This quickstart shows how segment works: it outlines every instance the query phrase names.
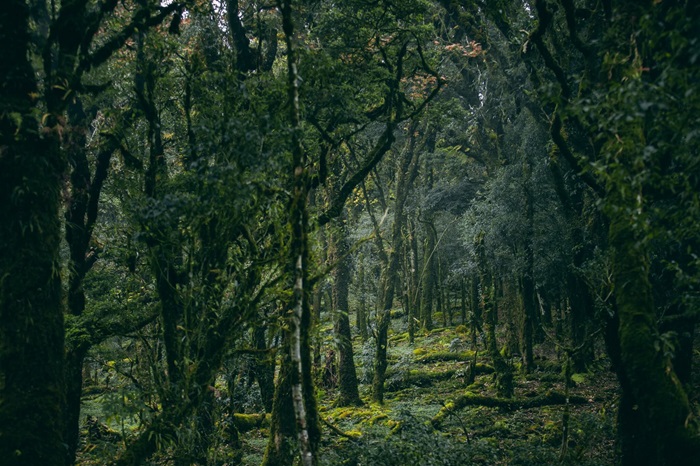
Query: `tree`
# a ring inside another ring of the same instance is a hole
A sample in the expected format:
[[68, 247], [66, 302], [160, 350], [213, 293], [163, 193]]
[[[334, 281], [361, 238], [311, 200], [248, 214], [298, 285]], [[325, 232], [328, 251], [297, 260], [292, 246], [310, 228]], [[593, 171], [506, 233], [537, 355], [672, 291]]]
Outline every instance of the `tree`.
[[[79, 127], [79, 93], [85, 91], [82, 80], [85, 74], [107, 61], [137, 27], [146, 28], [159, 23], [183, 6], [177, 3], [138, 12], [122, 29], [109, 35], [96, 47], [93, 42], [105, 16], [115, 10], [117, 2], [108, 2], [89, 9], [86, 1], [66, 1], [50, 17], [46, 5], [36, 2], [31, 9], [23, 2], [12, 2], [2, 15], [4, 45], [10, 49], [3, 73], [3, 144], [11, 155], [3, 158], [6, 191], [2, 192], [9, 220], [3, 234], [3, 246], [8, 248], [1, 271], [5, 278], [1, 306], [3, 318], [3, 359], [2, 368], [5, 388], [0, 402], [3, 407], [2, 426], [25, 420], [26, 424], [12, 428], [12, 434], [3, 437], [3, 455], [15, 461], [60, 464], [72, 460], [75, 446], [74, 424], [76, 383], [70, 376], [71, 421], [66, 423], [62, 417], [65, 396], [64, 377], [64, 344], [59, 252], [61, 192], [67, 157], [65, 151], [79, 155], [69, 148], [71, 139], [80, 147], [81, 139], [76, 130], [69, 136], [67, 116], [71, 116]], [[76, 269], [70, 279], [70, 304], [77, 313], [81, 305], [80, 281], [86, 262], [78, 255], [85, 252], [84, 244], [77, 248], [77, 230], [67, 232], [71, 239]], [[32, 54], [40, 51], [43, 67], [42, 88], [36, 80]], [[82, 174], [74, 170], [73, 186], [76, 197], [83, 196]], [[24, 441], [40, 437], [45, 448], [28, 448]], [[25, 267], [31, 262], [36, 268], [25, 277], [16, 267]], [[62, 450], [63, 428], [68, 433], [69, 451]], [[77, 113], [65, 114], [70, 105]], [[36, 27], [30, 34], [30, 18]]]
[[359, 394], [357, 378], [352, 346], [352, 339], [349, 316], [350, 309], [348, 300], [351, 265], [347, 236], [346, 220], [341, 218], [336, 227], [332, 240], [334, 244], [335, 257], [330, 258], [337, 263], [333, 272], [334, 283], [333, 290], [333, 307], [336, 314], [334, 318], [334, 331], [336, 335], [339, 359], [338, 368], [338, 379], [339, 397], [336, 403], [339, 406], [359, 405], [363, 404]]
[[[668, 102], [697, 93], [688, 78], [697, 72], [686, 49], [694, 36], [690, 24], [698, 18], [698, 7], [685, 2], [672, 2], [664, 5], [624, 2], [578, 11], [574, 2], [561, 0], [557, 14], [545, 1], [534, 1], [533, 6], [539, 21], [529, 35], [530, 51], [537, 50], [543, 69], [531, 60], [533, 80], [540, 86], [540, 96], [551, 121], [551, 136], [560, 154], [599, 197], [609, 225], [607, 239], [610, 245], [616, 307], [619, 319], [618, 342], [611, 342], [611, 356], [616, 363], [623, 392], [619, 420], [619, 429], [624, 464], [683, 464], [697, 452], [696, 426], [684, 421], [691, 412], [687, 396], [672, 367], [665, 363], [651, 286], [649, 264], [654, 232], [661, 225], [687, 239], [689, 245], [695, 241], [682, 234], [683, 228], [663, 215], [654, 215], [664, 196], [661, 192], [674, 185], [677, 178], [694, 179], [693, 171], [683, 169], [689, 149], [674, 138], [679, 130], [669, 132], [663, 121], [677, 122], [676, 116], [684, 117], [688, 108], [695, 108], [693, 99], [682, 109]], [[567, 37], [556, 32], [555, 24], [562, 25]], [[658, 429], [665, 434], [659, 437], [650, 433]], [[569, 46], [560, 46], [562, 38]], [[574, 98], [574, 86], [580, 90]]]
[[0, 294], [0, 453], [8, 464], [64, 464], [66, 460], [62, 431], [64, 349], [62, 296], [59, 253], [60, 235], [59, 209], [65, 158], [58, 148], [60, 127], [55, 114], [44, 131], [40, 132], [37, 103], [39, 89], [30, 60], [29, 7], [24, 1], [18, 0], [7, 3], [0, 14], [0, 36], [4, 58], [0, 74], [0, 140], [1, 214], [4, 218], [0, 232], [0, 272], [2, 279]]

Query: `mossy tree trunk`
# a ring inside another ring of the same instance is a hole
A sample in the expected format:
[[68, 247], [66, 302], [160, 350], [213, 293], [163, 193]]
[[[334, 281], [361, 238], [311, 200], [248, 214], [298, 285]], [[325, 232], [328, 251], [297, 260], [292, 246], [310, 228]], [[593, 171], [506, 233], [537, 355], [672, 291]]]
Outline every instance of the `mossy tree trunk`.
[[61, 236], [59, 213], [65, 165], [54, 131], [58, 129], [54, 120], [48, 122], [46, 137], [40, 136], [34, 110], [37, 87], [34, 71], [29, 61], [29, 41], [28, 6], [23, 0], [11, 0], [4, 2], [0, 16], [0, 48], [3, 57], [0, 63], [0, 360], [0, 457], [6, 465], [64, 465], [67, 461], [63, 437], [64, 357], [63, 310], [59, 251]]
[[408, 321], [409, 341], [412, 345], [415, 340], [415, 330], [419, 317], [419, 294], [420, 268], [418, 265], [418, 245], [417, 230], [415, 221], [409, 217], [407, 222], [409, 243], [407, 248], [409, 257], [408, 260], [409, 264], [407, 277], [408, 297], [410, 311], [408, 314]]
[[[289, 305], [291, 312], [288, 319], [288, 329], [286, 337], [288, 344], [289, 359], [287, 360], [289, 384], [291, 392], [291, 404], [294, 415], [296, 440], [301, 458], [301, 463], [305, 466], [314, 466], [318, 462], [317, 453], [320, 436], [318, 413], [312, 377], [312, 363], [310, 337], [310, 329], [312, 321], [308, 283], [309, 252], [308, 239], [309, 222], [307, 203], [310, 188], [306, 154], [301, 143], [302, 132], [300, 114], [299, 91], [300, 79], [297, 72], [297, 57], [291, 0], [279, 1], [279, 6], [287, 51], [287, 85], [291, 138], [291, 181], [292, 189], [289, 210], [289, 220], [291, 235], [287, 268], [289, 276], [292, 280], [292, 299]], [[271, 428], [271, 435], [268, 447], [269, 452], [292, 439], [274, 437]], [[279, 423], [279, 427], [288, 430], [288, 426], [282, 424], [283, 419], [275, 419], [275, 407], [273, 402], [273, 423]], [[277, 463], [268, 459], [268, 464], [289, 464], [285, 462]]]
[[293, 369], [288, 347], [288, 343], [286, 340], [281, 348], [282, 354], [272, 407], [269, 438], [261, 466], [272, 466], [292, 464], [298, 451], [298, 444], [296, 440], [296, 430], [295, 415], [292, 403], [291, 373]]
[[334, 324], [334, 331], [336, 336], [339, 359], [338, 370], [339, 396], [335, 404], [339, 406], [359, 406], [363, 404], [359, 394], [357, 376], [353, 353], [351, 331], [349, 317], [349, 304], [348, 300], [350, 279], [350, 260], [345, 221], [341, 216], [341, 220], [336, 227], [334, 237], [332, 241], [335, 257], [331, 259], [337, 262], [336, 266], [333, 272], [334, 276], [333, 298]]
[[486, 349], [493, 362], [496, 375], [496, 387], [498, 396], [505, 398], [509, 398], [513, 396], [513, 377], [512, 370], [503, 357], [498, 349], [497, 337], [496, 334], [497, 320], [496, 290], [495, 281], [491, 273], [489, 273], [485, 260], [485, 254], [482, 236], [475, 238], [477, 252], [477, 256], [479, 272], [480, 296], [480, 304], [484, 319], [484, 324], [486, 336]]
[[376, 337], [375, 347], [374, 368], [372, 386], [372, 399], [381, 405], [384, 401], [384, 395], [385, 389], [384, 384], [387, 364], [388, 331], [390, 324], [390, 310], [379, 310], [377, 317], [375, 339]]
[[619, 414], [636, 423], [627, 422], [622, 441], [624, 448], [623, 465], [654, 465], [665, 466], [694, 464], [700, 452], [700, 445], [695, 424], [689, 421], [692, 413], [687, 395], [675, 373], [659, 342], [659, 334], [649, 278], [649, 259], [631, 221], [623, 214], [611, 219], [609, 233], [610, 244], [613, 249], [613, 278], [616, 286], [615, 295], [619, 318], [619, 339], [622, 368], [629, 389], [625, 396], [624, 410]]
[[356, 316], [356, 328], [363, 342], [367, 340], [368, 336], [367, 323], [367, 316], [368, 312], [367, 305], [367, 299], [366, 295], [367, 291], [365, 273], [365, 268], [361, 255], [358, 260], [358, 264], [357, 279], [359, 283], [359, 304]]
[[479, 290], [480, 286], [479, 277], [479, 273], [474, 273], [470, 280], [470, 311], [469, 324], [473, 350], [477, 350], [477, 337], [483, 333], [483, 318], [482, 307], [480, 304]]

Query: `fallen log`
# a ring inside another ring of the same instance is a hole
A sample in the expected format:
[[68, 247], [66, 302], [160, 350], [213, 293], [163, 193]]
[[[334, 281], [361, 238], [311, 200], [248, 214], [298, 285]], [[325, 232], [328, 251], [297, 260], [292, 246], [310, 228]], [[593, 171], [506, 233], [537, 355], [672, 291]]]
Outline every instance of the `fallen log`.
[[571, 404], [585, 404], [591, 402], [588, 398], [580, 396], [571, 395], [567, 398], [564, 394], [557, 392], [551, 391], [544, 394], [530, 398], [513, 398], [509, 399], [477, 395], [470, 393], [462, 396], [451, 402], [446, 403], [442, 409], [431, 419], [431, 423], [435, 429], [439, 428], [445, 417], [450, 415], [461, 409], [470, 406], [482, 406], [499, 408], [505, 411], [513, 411], [521, 409], [527, 409], [545, 406]]
[[[436, 382], [443, 381], [466, 375], [465, 371], [469, 368], [462, 371], [454, 370], [449, 370], [437, 372], [419, 371], [406, 371], [400, 374], [394, 373], [389, 373], [385, 387], [386, 392], [394, 392], [412, 387], [419, 387], [423, 388], [431, 386]], [[485, 374], [489, 374], [494, 372], [493, 367], [485, 364], [477, 364], [474, 368], [474, 374], [478, 375]]]

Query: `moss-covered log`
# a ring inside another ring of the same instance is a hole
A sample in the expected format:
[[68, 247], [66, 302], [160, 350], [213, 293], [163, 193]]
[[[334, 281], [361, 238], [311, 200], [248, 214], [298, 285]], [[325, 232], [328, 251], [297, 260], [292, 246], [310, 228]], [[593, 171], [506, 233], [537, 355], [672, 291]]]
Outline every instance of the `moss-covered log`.
[[255, 429], [259, 429], [264, 427], [268, 427], [270, 422], [270, 414], [247, 414], [235, 413], [233, 416], [233, 423], [239, 433], [244, 433]]
[[[385, 385], [385, 392], [393, 392], [412, 387], [428, 387], [439, 381], [443, 381], [460, 376], [460, 371], [456, 370], [448, 370], [437, 372], [413, 371], [407, 371], [398, 377], [389, 377]], [[484, 364], [477, 364], [474, 368], [474, 374], [489, 374], [494, 372], [494, 367]]]
[[456, 399], [452, 402], [446, 404], [431, 421], [434, 428], [439, 428], [445, 417], [461, 409], [471, 406], [482, 406], [499, 408], [505, 411], [513, 411], [521, 409], [527, 409], [545, 406], [569, 404], [585, 404], [591, 402], [588, 398], [579, 396], [569, 396], [567, 401], [567, 398], [564, 394], [552, 391], [542, 395], [530, 398], [521, 398], [507, 399], [503, 398], [482, 396], [469, 393]]
[[426, 364], [438, 362], [461, 361], [466, 361], [471, 360], [474, 356], [474, 351], [466, 351], [464, 352], [438, 352], [429, 354], [417, 359], [416, 363]]

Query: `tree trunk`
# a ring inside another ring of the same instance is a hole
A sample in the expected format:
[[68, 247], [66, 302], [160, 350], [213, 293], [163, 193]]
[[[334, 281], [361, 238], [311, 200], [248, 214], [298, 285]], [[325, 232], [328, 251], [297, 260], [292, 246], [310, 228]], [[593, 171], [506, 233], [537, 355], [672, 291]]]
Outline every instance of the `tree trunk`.
[[291, 145], [292, 158], [291, 179], [293, 188], [289, 214], [292, 237], [289, 256], [290, 274], [293, 278], [293, 296], [289, 335], [290, 371], [292, 402], [296, 423], [296, 431], [301, 457], [301, 463], [305, 466], [315, 466], [318, 460], [316, 454], [320, 437], [318, 415], [312, 378], [312, 365], [309, 333], [311, 324], [311, 314], [307, 281], [309, 253], [308, 242], [308, 221], [307, 200], [309, 192], [309, 184], [305, 153], [301, 143], [301, 127], [299, 101], [299, 77], [297, 73], [297, 63], [292, 13], [291, 0], [280, 1], [283, 28], [287, 50], [287, 85], [290, 113]]
[[335, 258], [330, 259], [337, 261], [334, 273], [333, 301], [335, 314], [334, 329], [336, 335], [339, 358], [338, 374], [339, 378], [339, 397], [336, 401], [335, 406], [359, 406], [363, 404], [359, 394], [357, 377], [353, 354], [351, 329], [349, 319], [349, 305], [348, 300], [350, 276], [350, 259], [347, 255], [349, 248], [347, 242], [347, 233], [345, 224], [341, 221], [336, 230], [333, 241], [334, 245], [332, 249], [335, 253]]
[[255, 361], [255, 376], [257, 380], [263, 404], [267, 413], [271, 413], [272, 409], [275, 389], [274, 384], [274, 370], [275, 372], [274, 358], [267, 353], [262, 353], [263, 351], [267, 352], [269, 349], [265, 337], [265, 326], [259, 325], [253, 329], [253, 339], [255, 347], [259, 352], [256, 356]]
[[461, 324], [466, 326], [467, 322], [467, 302], [466, 285], [463, 276], [460, 280], [460, 312]]
[[54, 117], [47, 119], [46, 138], [40, 138], [33, 100], [37, 89], [34, 71], [29, 61], [28, 6], [23, 0], [7, 0], [0, 13], [0, 44], [3, 57], [0, 64], [0, 231], [0, 427], [0, 457], [5, 465], [62, 465], [66, 463], [66, 450], [63, 437], [64, 371], [64, 336], [60, 257], [61, 228], [59, 214], [65, 164], [55, 132], [60, 129]]
[[477, 346], [477, 336], [481, 335], [483, 331], [483, 318], [482, 307], [480, 303], [479, 291], [480, 285], [478, 273], [474, 273], [470, 281], [470, 299], [471, 309], [470, 318], [470, 330], [472, 338], [472, 347], [476, 352]]
[[620, 414], [636, 422], [626, 422], [623, 443], [629, 446], [623, 449], [623, 465], [694, 465], [700, 452], [696, 429], [693, 423], [688, 421], [692, 413], [687, 396], [662, 348], [658, 346], [659, 337], [651, 287], [648, 276], [649, 270], [648, 257], [635, 233], [634, 227], [625, 215], [619, 215], [611, 219], [609, 230], [610, 245], [613, 249], [613, 278], [616, 286], [615, 295], [619, 318], [619, 331], [620, 353], [625, 385], [629, 386], [629, 391], [622, 394], [626, 409]]
[[271, 414], [269, 439], [261, 466], [292, 465], [298, 449], [298, 444], [295, 440], [296, 429], [295, 418], [295, 412], [292, 405], [291, 372], [294, 370], [288, 348], [288, 344], [286, 341], [280, 349], [283, 355], [277, 380]]
[[432, 225], [425, 221], [426, 225], [426, 237], [424, 249], [423, 280], [421, 307], [421, 321], [422, 327], [426, 330], [431, 330], [433, 326], [433, 308], [434, 294], [436, 286], [436, 280], [435, 255], [436, 239]]
[[532, 270], [528, 272], [522, 277], [522, 292], [524, 319], [524, 354], [523, 360], [526, 373], [530, 373], [534, 368], [533, 343], [534, 337], [534, 329], [536, 322], [536, 309], [534, 284], [531, 276]]
[[419, 290], [420, 272], [418, 264], [418, 246], [417, 231], [415, 221], [409, 218], [407, 223], [409, 231], [410, 270], [407, 279], [409, 283], [409, 298], [411, 310], [409, 317], [408, 329], [409, 335], [409, 343], [413, 345], [415, 338], [415, 325], [419, 316]]
[[480, 288], [480, 303], [484, 318], [484, 323], [486, 334], [486, 349], [493, 362], [494, 367], [496, 374], [496, 388], [499, 396], [505, 398], [509, 398], [513, 396], [513, 376], [511, 368], [506, 362], [498, 349], [496, 333], [497, 319], [497, 314], [495, 281], [493, 277], [486, 268], [484, 252], [483, 238], [477, 236], [476, 240], [478, 266], [480, 274], [479, 278]]
[[367, 293], [365, 279], [365, 269], [361, 255], [358, 261], [358, 270], [357, 279], [359, 282], [359, 305], [356, 316], [356, 327], [363, 342], [367, 340], [368, 336], [367, 323], [367, 316], [368, 312], [366, 294]]

